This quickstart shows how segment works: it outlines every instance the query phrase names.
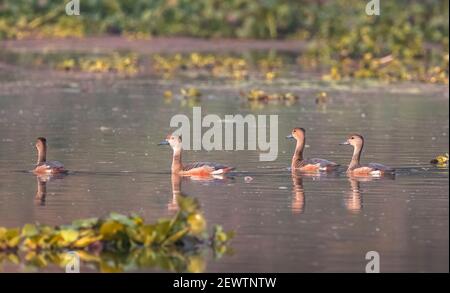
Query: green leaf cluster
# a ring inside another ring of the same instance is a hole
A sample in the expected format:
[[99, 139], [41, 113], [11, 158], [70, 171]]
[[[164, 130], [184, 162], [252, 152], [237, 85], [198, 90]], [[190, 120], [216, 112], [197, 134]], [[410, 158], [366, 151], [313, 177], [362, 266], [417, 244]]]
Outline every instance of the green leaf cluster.
[[198, 248], [207, 246], [224, 253], [233, 234], [223, 232], [221, 226], [215, 226], [213, 237], [208, 237], [206, 220], [200, 210], [200, 206], [196, 198], [179, 196], [178, 201], [179, 211], [171, 218], [163, 218], [154, 223], [147, 223], [137, 214], [127, 215], [112, 213], [106, 217], [75, 220], [70, 225], [52, 226], [37, 224], [27, 224], [20, 228], [14, 228], [8, 229], [0, 226], [0, 263], [5, 259], [15, 263], [20, 262], [19, 254], [24, 253], [26, 262], [36, 267], [46, 267], [50, 262], [61, 266], [67, 263], [67, 251], [76, 251], [82, 260], [88, 263], [96, 264], [100, 271], [119, 271], [144, 266], [157, 266], [163, 269], [178, 271], [188, 270], [189, 266], [193, 271], [199, 271], [200, 262], [198, 254]]

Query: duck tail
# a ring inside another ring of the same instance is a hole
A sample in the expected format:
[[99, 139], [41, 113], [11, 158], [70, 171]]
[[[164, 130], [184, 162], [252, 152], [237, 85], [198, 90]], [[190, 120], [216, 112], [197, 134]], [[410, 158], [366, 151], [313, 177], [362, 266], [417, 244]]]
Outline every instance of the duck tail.
[[235, 169], [234, 167], [225, 167], [220, 169], [219, 169], [212, 172], [211, 174], [213, 175], [217, 175], [227, 173]]

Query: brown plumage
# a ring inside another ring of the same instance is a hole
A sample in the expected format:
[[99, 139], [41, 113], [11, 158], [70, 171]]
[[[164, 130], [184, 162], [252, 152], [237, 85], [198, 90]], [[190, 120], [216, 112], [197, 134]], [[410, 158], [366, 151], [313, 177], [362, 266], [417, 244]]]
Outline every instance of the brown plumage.
[[182, 164], [182, 140], [180, 136], [172, 135], [168, 135], [164, 141], [159, 144], [162, 145], [170, 145], [173, 150], [173, 157], [172, 161], [171, 170], [172, 174], [177, 174], [183, 176], [193, 176], [206, 177], [216, 175], [224, 174], [230, 172], [235, 168], [224, 165], [215, 163], [207, 162], [200, 162], [192, 163], [185, 165]]
[[301, 128], [293, 128], [291, 135], [287, 136], [287, 138], [292, 138], [296, 140], [296, 146], [291, 162], [291, 168], [293, 171], [297, 170], [303, 172], [309, 172], [330, 171], [335, 170], [339, 165], [333, 162], [324, 159], [316, 158], [308, 159], [304, 159], [303, 154], [304, 149], [305, 145], [305, 129]]
[[33, 172], [38, 175], [49, 174], [54, 174], [67, 173], [67, 171], [64, 167], [63, 164], [57, 161], [46, 161], [47, 149], [47, 140], [42, 137], [38, 137], [35, 145], [38, 153], [36, 166]]
[[366, 165], [361, 165], [360, 160], [362, 152], [364, 145], [364, 139], [362, 135], [355, 133], [354, 134], [350, 134], [345, 142], [341, 143], [343, 145], [349, 145], [353, 146], [353, 155], [347, 170], [347, 173], [351, 174], [355, 176], [381, 176], [387, 173], [394, 174], [395, 170], [391, 168], [381, 164], [375, 163], [370, 163]]

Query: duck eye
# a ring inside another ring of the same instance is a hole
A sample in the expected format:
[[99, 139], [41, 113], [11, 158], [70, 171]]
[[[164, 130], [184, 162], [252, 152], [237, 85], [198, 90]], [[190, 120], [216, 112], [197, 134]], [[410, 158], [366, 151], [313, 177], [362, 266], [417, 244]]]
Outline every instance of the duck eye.
[[354, 139], [354, 137], [351, 137], [351, 139]]

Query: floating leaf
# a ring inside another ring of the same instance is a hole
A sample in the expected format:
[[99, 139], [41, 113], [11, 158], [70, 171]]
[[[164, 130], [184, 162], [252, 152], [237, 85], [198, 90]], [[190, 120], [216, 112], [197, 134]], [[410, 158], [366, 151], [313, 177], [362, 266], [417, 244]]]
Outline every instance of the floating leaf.
[[103, 239], [108, 240], [112, 239], [119, 231], [123, 231], [124, 227], [124, 225], [114, 220], [108, 220], [102, 224], [99, 231], [103, 238]]
[[199, 210], [199, 204], [197, 200], [195, 198], [191, 197], [181, 196], [177, 196], [177, 199], [178, 205], [181, 211], [184, 211], [188, 213], [197, 212], [195, 211]]
[[290, 92], [286, 93], [274, 93], [270, 94], [265, 92], [265, 91], [257, 89], [252, 89], [250, 92], [246, 93], [242, 93], [243, 96], [247, 98], [248, 101], [260, 102], [281, 101], [294, 101], [299, 99], [299, 97]]
[[76, 229], [83, 228], [91, 228], [98, 223], [98, 218], [89, 218], [85, 219], [82, 219], [76, 220], [72, 222], [72, 227]]
[[164, 94], [164, 98], [169, 99], [173, 97], [173, 95], [172, 91], [168, 90], [165, 90], [163, 96]]
[[194, 235], [198, 235], [204, 232], [206, 228], [206, 222], [203, 216], [199, 213], [195, 213], [190, 215], [189, 215], [187, 219], [188, 225], [189, 223], [190, 230]]
[[442, 165], [448, 164], [449, 159], [449, 155], [447, 152], [446, 154], [440, 155], [430, 161], [431, 164]]
[[73, 242], [78, 239], [79, 233], [79, 232], [75, 230], [62, 230], [60, 233], [61, 236], [64, 241], [69, 243]]
[[156, 224], [156, 229], [155, 229], [157, 233], [156, 240], [158, 243], [162, 243], [169, 235], [168, 234], [171, 227], [171, 221], [166, 219], [161, 219], [162, 220], [159, 220], [157, 226]]
[[222, 226], [218, 225], [216, 225], [214, 226], [213, 235], [213, 241], [214, 245], [221, 245], [227, 242], [232, 238], [233, 238], [234, 234], [233, 232], [224, 232]]
[[128, 217], [128, 216], [117, 213], [111, 213], [109, 217], [109, 218], [118, 222], [126, 226], [134, 227], [136, 223], [135, 222], [132, 218]]
[[75, 241], [72, 245], [77, 248], [84, 248], [104, 238], [103, 237], [102, 235], [97, 235], [99, 236], [86, 236], [79, 239]]
[[183, 228], [185, 229], [180, 230], [177, 232], [168, 237], [164, 242], [164, 244], [171, 244], [175, 243], [181, 239], [183, 237], [189, 232], [189, 229], [187, 228]]
[[190, 87], [192, 88], [182, 88], [180, 91], [183, 96], [187, 98], [197, 98], [201, 96], [202, 95], [200, 91], [196, 88]]
[[37, 235], [39, 232], [36, 226], [37, 225], [29, 224], [25, 224], [22, 229], [22, 236], [27, 237], [29, 237]]
[[[19, 249], [24, 252], [26, 264], [37, 268], [45, 267], [50, 263], [62, 266], [68, 261], [66, 255], [68, 250], [77, 252], [81, 260], [95, 264], [102, 272], [116, 272], [135, 268], [145, 264], [155, 266], [172, 271], [190, 271], [194, 272], [203, 271], [204, 267], [204, 259], [188, 258], [184, 253], [188, 251], [194, 251], [202, 245], [211, 245], [217, 255], [216, 251], [223, 250], [218, 244], [228, 241], [227, 234], [215, 232], [217, 241], [212, 242], [206, 241], [206, 221], [200, 211], [200, 205], [196, 199], [189, 197], [180, 197], [179, 201], [181, 208], [172, 218], [160, 219], [154, 224], [145, 224], [142, 218], [134, 214], [130, 216], [114, 213], [102, 219], [95, 218], [73, 221], [72, 225], [52, 226], [25, 224], [22, 229], [0, 227], [0, 263], [4, 260], [10, 259], [12, 263], [21, 263], [20, 256], [16, 254]], [[11, 251], [15, 253], [11, 256], [7, 256]], [[131, 264], [124, 266], [123, 262]]]

